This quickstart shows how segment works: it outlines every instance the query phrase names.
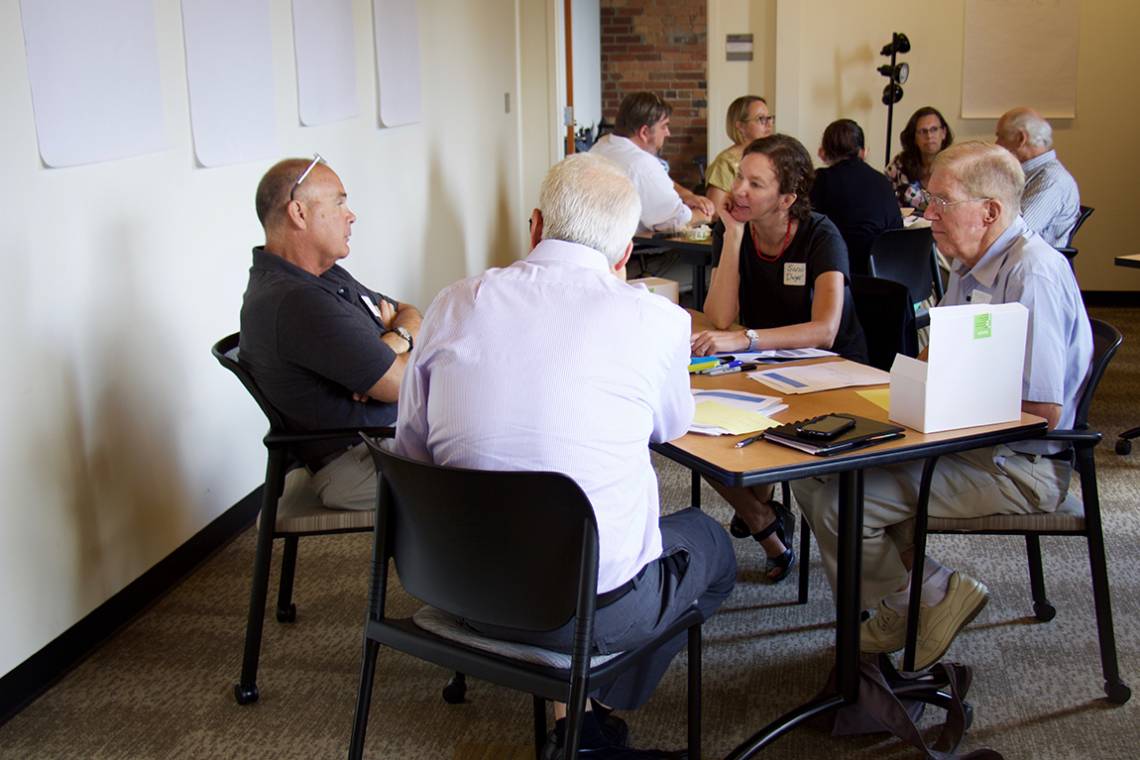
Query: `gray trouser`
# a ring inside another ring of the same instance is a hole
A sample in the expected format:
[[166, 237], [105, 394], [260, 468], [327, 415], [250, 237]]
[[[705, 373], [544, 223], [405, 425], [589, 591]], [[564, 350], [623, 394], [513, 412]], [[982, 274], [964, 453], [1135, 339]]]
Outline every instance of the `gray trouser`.
[[[663, 547], [662, 557], [648, 564], [633, 588], [618, 600], [596, 611], [594, 633], [596, 653], [604, 654], [636, 648], [660, 633], [695, 603], [705, 619], [711, 616], [732, 591], [736, 577], [735, 555], [727, 534], [719, 523], [696, 509], [691, 508], [660, 518]], [[590, 694], [611, 707], [635, 710], [647, 701], [675, 655], [687, 642], [686, 634], [681, 633], [660, 647], [639, 665], [630, 668], [608, 688]], [[530, 632], [479, 624], [476, 630], [486, 635], [569, 653], [572, 649], [574, 626], [572, 622], [560, 629], [546, 632]]]
[[[1033, 455], [1021, 454], [1004, 445], [940, 457], [934, 472], [927, 512], [931, 517], [968, 518], [996, 514], [1010, 514], [1055, 511], [1067, 494], [1071, 471], [1070, 463]], [[864, 474], [864, 504], [862, 593], [864, 609], [875, 606], [885, 595], [900, 590], [907, 582], [908, 573], [899, 556], [912, 546], [913, 525], [923, 464], [922, 460], [866, 470]], [[816, 536], [829, 581], [835, 589], [838, 535], [837, 476], [802, 479], [791, 484], [794, 495]]]
[[[341, 455], [312, 474], [311, 486], [318, 496], [323, 506], [334, 509], [357, 510], [371, 510], [376, 508], [377, 489], [376, 472], [367, 446], [362, 442], [346, 450]], [[379, 442], [386, 450], [390, 450], [392, 439], [384, 439]]]

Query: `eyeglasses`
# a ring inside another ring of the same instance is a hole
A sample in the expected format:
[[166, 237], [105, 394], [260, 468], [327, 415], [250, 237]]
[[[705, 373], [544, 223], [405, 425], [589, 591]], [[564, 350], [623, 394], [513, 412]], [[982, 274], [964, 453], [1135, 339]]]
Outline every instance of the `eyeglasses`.
[[295, 181], [291, 187], [289, 197], [290, 201], [295, 200], [294, 195], [297, 188], [307, 177], [318, 164], [326, 163], [324, 158], [318, 153], [315, 153], [313, 159]]
[[916, 134], [923, 137], [936, 135], [941, 133], [945, 130], [943, 126], [939, 125], [934, 127], [920, 128], [916, 129]]
[[758, 115], [754, 117], [744, 117], [739, 120], [742, 122], [755, 122], [765, 126], [772, 125], [775, 120], [775, 114], [769, 115]]
[[926, 207], [932, 206], [941, 211], [949, 207], [971, 202], [992, 200], [987, 197], [968, 198], [960, 200], [951, 200], [925, 190], [921, 190], [919, 196]]

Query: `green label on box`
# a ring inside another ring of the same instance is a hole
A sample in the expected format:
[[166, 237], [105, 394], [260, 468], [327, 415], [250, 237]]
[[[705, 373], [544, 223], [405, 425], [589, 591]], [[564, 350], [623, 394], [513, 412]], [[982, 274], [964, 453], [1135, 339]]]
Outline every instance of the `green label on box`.
[[992, 314], [988, 313], [979, 314], [974, 317], [974, 339], [988, 338], [992, 337]]

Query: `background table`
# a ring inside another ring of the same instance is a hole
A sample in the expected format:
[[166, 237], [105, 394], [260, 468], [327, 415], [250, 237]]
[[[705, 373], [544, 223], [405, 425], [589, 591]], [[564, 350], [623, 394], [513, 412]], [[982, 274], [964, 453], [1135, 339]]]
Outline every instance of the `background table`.
[[706, 269], [711, 266], [712, 256], [712, 241], [711, 236], [707, 239], [698, 241], [679, 236], [660, 237], [634, 236], [634, 255], [659, 255], [665, 253], [670, 253], [676, 255], [678, 263], [687, 264], [692, 268], [692, 286], [693, 308], [702, 309], [707, 291], [706, 281], [707, 277]]

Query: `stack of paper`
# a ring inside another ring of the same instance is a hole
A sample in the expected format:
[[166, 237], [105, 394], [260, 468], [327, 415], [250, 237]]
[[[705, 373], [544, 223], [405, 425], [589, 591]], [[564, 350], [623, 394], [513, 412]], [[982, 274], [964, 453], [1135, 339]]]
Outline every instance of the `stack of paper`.
[[697, 410], [689, 431], [709, 435], [739, 435], [769, 428], [780, 424], [769, 417], [787, 408], [780, 397], [775, 397], [730, 390], [693, 390]]
[[882, 370], [855, 362], [841, 361], [757, 371], [749, 374], [750, 378], [783, 392], [793, 394], [800, 394], [846, 387], [885, 384], [889, 383], [890, 375]]

